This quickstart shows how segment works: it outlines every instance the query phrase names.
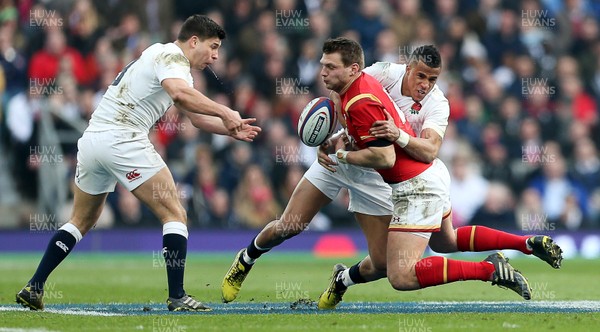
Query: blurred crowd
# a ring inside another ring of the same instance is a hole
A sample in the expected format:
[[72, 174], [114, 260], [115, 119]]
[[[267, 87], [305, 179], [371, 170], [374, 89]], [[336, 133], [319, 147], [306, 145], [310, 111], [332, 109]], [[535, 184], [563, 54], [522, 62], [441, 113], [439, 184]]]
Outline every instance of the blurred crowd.
[[[224, 27], [227, 33], [217, 63], [201, 72], [193, 72], [195, 87], [215, 100], [231, 107], [246, 117], [256, 117], [264, 131], [254, 143], [243, 143], [197, 130], [184, 115], [172, 107], [150, 131], [151, 140], [172, 171], [192, 228], [259, 228], [280, 215], [301, 176], [314, 160], [315, 151], [301, 144], [295, 132], [300, 111], [314, 96], [328, 95], [319, 77], [322, 42], [329, 37], [346, 36], [358, 40], [364, 48], [367, 65], [377, 61], [405, 62], [412, 49], [423, 44], [436, 44], [443, 57], [443, 71], [438, 83], [450, 102], [450, 121], [439, 157], [447, 164], [452, 176], [451, 195], [455, 225], [480, 224], [505, 229], [519, 229], [526, 232], [600, 227], [600, 176], [598, 106], [600, 99], [600, 2], [589, 0], [462, 0], [226, 0], [218, 1], [196, 0], [0, 0], [0, 89], [2, 96], [0, 133], [9, 167], [0, 171], [10, 174], [21, 202], [35, 203], [38, 193], [37, 162], [45, 161], [30, 156], [41, 153], [38, 131], [41, 105], [55, 109], [54, 126], [72, 131], [72, 122], [87, 121], [105, 90], [121, 68], [154, 42], [173, 42], [183, 20], [193, 13], [207, 14]], [[129, 227], [159, 225], [150, 212], [119, 185], [107, 205], [98, 227]], [[348, 198], [345, 191], [315, 219], [309, 228], [356, 227], [352, 216], [346, 210]], [[73, 141], [63, 143], [61, 161], [67, 163], [71, 172], [63, 181], [72, 183], [77, 144]]]

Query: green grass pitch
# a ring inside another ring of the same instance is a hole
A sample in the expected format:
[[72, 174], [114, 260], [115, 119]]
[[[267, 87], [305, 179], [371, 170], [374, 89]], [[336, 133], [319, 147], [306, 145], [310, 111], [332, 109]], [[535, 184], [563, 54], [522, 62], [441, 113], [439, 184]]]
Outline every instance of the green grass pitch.
[[[61, 304], [109, 305], [113, 303], [131, 304], [131, 315], [106, 316], [53, 312], [33, 312], [17, 308], [14, 302], [15, 294], [33, 273], [42, 254], [3, 254], [0, 263], [0, 331], [275, 331], [418, 331], [422, 332], [443, 331], [593, 331], [600, 326], [600, 312], [542, 312], [474, 312], [446, 311], [423, 313], [361, 311], [320, 313], [313, 309], [287, 313], [223, 314], [216, 309], [211, 313], [175, 314], [157, 310], [143, 313], [143, 307], [163, 308], [167, 296], [164, 263], [157, 253], [121, 254], [79, 254], [75, 252], [54, 273], [47, 283], [45, 302], [48, 309]], [[328, 283], [333, 264], [340, 261], [350, 266], [363, 256], [347, 259], [328, 259], [316, 258], [310, 254], [294, 254], [273, 252], [260, 259], [247, 279], [236, 302], [266, 307], [274, 303], [292, 303], [301, 298], [316, 300]], [[513, 258], [510, 262], [528, 278], [534, 290], [534, 301], [600, 301], [600, 260], [566, 259], [559, 271], [534, 258]], [[354, 286], [346, 293], [343, 303], [376, 302], [394, 302], [400, 307], [405, 302], [437, 302], [510, 301], [517, 308], [524, 302], [514, 293], [480, 281], [461, 282], [410, 292], [394, 291], [384, 279], [370, 284]], [[220, 302], [220, 283], [236, 253], [193, 253], [187, 256], [186, 291], [205, 303], [216, 304]], [[452, 256], [474, 261], [484, 258], [486, 254]]]

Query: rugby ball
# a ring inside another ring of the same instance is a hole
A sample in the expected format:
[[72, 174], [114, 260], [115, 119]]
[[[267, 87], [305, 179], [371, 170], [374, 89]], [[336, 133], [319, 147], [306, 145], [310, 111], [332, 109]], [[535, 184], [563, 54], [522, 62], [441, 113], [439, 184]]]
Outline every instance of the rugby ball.
[[305, 145], [313, 147], [319, 146], [331, 136], [337, 125], [337, 114], [335, 111], [333, 101], [325, 97], [318, 97], [309, 102], [304, 108], [300, 116], [298, 126], [298, 134], [301, 140]]

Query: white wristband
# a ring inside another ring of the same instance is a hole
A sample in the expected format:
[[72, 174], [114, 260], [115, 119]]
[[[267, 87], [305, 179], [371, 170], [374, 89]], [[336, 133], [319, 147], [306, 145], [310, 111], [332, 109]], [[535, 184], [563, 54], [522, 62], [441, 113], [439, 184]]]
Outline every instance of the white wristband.
[[403, 148], [407, 146], [409, 142], [410, 138], [410, 135], [404, 131], [400, 129], [399, 130], [399, 136], [397, 140], [394, 142], [396, 143], [401, 147]]
[[347, 162], [346, 158], [349, 152], [349, 151], [344, 150], [342, 149], [338, 149], [336, 152], [336, 156], [339, 162], [342, 163], [347, 164]]

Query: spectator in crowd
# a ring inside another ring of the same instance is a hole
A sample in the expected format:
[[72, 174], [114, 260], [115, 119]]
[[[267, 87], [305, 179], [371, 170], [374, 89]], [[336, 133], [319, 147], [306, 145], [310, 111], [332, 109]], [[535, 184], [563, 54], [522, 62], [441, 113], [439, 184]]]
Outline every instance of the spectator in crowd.
[[234, 229], [240, 227], [240, 221], [231, 205], [231, 200], [229, 194], [223, 189], [219, 188], [214, 193], [211, 200], [209, 201], [209, 205], [206, 210], [205, 216], [205, 220], [200, 223], [209, 223], [210, 227], [221, 229]]
[[484, 203], [487, 195], [489, 183], [480, 174], [476, 164], [472, 159], [473, 157], [472, 152], [468, 150], [458, 150], [456, 155], [454, 156], [450, 165], [451, 175], [452, 179], [450, 187], [450, 195], [452, 207], [452, 220], [455, 228], [470, 223], [472, 218], [475, 213]]
[[39, 152], [37, 152], [35, 147], [38, 146], [37, 129], [42, 106], [42, 93], [45, 87], [34, 83], [28, 89], [21, 92], [12, 97], [8, 102], [6, 116], [6, 126], [8, 130], [9, 141], [12, 148], [12, 159], [13, 165], [12, 172], [16, 180], [16, 184], [19, 191], [25, 200], [34, 200], [37, 194], [38, 179], [36, 173], [38, 165], [31, 162]]
[[51, 85], [55, 83], [54, 79], [56, 79], [60, 71], [61, 63], [71, 70], [72, 74], [79, 84], [85, 84], [90, 80], [88, 79], [84, 60], [80, 52], [68, 46], [65, 34], [63, 30], [57, 27], [46, 29], [46, 39], [44, 49], [33, 54], [29, 66], [29, 78], [45, 86]]
[[378, 33], [376, 40], [374, 52], [373, 57], [374, 61], [393, 62], [398, 62], [398, 44], [395, 33], [390, 29], [384, 29]]
[[376, 44], [376, 39], [379, 33], [385, 29], [385, 26], [382, 20], [381, 14], [382, 8], [385, 8], [382, 0], [359, 0], [359, 10], [350, 21], [350, 25], [358, 34], [360, 42], [365, 54], [365, 63], [370, 63], [374, 62], [375, 58], [374, 56]]
[[600, 159], [598, 156], [598, 152], [594, 143], [590, 138], [585, 137], [577, 141], [575, 148], [574, 159], [569, 171], [569, 176], [575, 181], [582, 184], [588, 194], [593, 193], [596, 189], [600, 188]]
[[86, 75], [83, 83], [87, 85], [95, 84], [99, 77], [99, 70], [97, 62], [94, 52], [98, 41], [104, 35], [105, 31], [100, 24], [100, 19], [91, 0], [77, 0], [74, 4], [73, 8], [67, 19], [69, 32], [68, 38], [70, 45], [82, 54]]
[[589, 126], [592, 126], [596, 124], [598, 120], [598, 111], [596, 102], [592, 96], [585, 91], [582, 80], [577, 76], [560, 77], [561, 96], [560, 97], [570, 112], [571, 117], [574, 119], [582, 122]]
[[476, 225], [480, 225], [496, 229], [512, 229], [516, 228], [516, 224], [514, 208], [514, 199], [510, 190], [505, 184], [497, 182], [490, 182], [488, 188], [487, 193], [483, 205], [477, 209], [470, 221], [470, 224]]
[[512, 171], [510, 165], [506, 148], [504, 145], [499, 142], [492, 144], [486, 146], [482, 174], [487, 180], [500, 182], [500, 183], [512, 185], [514, 183]]
[[20, 92], [24, 91], [27, 87], [27, 63], [25, 58], [21, 51], [15, 47], [14, 40], [13, 30], [6, 26], [0, 26], [0, 65], [2, 69], [5, 81], [5, 87], [2, 102], [2, 109], [4, 109], [9, 99]]
[[508, 159], [521, 159], [521, 151], [518, 147], [520, 143], [520, 130], [522, 118], [521, 107], [521, 103], [517, 98], [510, 96], [503, 97], [503, 99], [499, 107], [498, 114], [498, 120], [502, 129], [503, 142], [508, 153]]
[[153, 215], [151, 211], [137, 200], [133, 194], [132, 194], [120, 185], [117, 185], [114, 195], [110, 195], [107, 199], [107, 202], [115, 215], [115, 226], [127, 228], [135, 227], [150, 228], [160, 224], [160, 221]]
[[315, 86], [321, 66], [319, 62], [320, 56], [319, 51], [317, 45], [321, 45], [313, 39], [309, 39], [303, 43], [300, 51], [300, 55], [297, 61], [297, 65], [298, 77], [300, 83], [304, 86], [311, 88]]
[[416, 33], [419, 27], [418, 22], [425, 16], [420, 11], [420, 0], [396, 0], [392, 3], [395, 8], [395, 12], [389, 24], [395, 33], [398, 41], [398, 45], [402, 46], [409, 45], [411, 40]]
[[520, 200], [515, 209], [516, 220], [518, 228], [524, 232], [532, 233], [544, 231], [554, 231], [556, 228], [556, 223], [548, 221], [548, 216], [544, 209], [542, 199], [540, 194], [535, 188], [527, 188], [522, 192]]
[[532, 180], [529, 186], [538, 191], [541, 197], [543, 209], [547, 214], [549, 222], [554, 223], [562, 228], [571, 229], [576, 229], [580, 227], [587, 212], [587, 205], [588, 197], [583, 186], [578, 182], [572, 179], [568, 176], [566, 162], [561, 154], [552, 154], [548, 160], [542, 165], [542, 174]]
[[238, 143], [230, 147], [226, 153], [218, 178], [219, 180], [218, 185], [228, 191], [228, 193], [232, 194], [241, 182], [242, 178], [242, 174], [253, 161], [251, 148], [247, 145]]
[[524, 47], [519, 38], [518, 20], [519, 18], [516, 12], [507, 8], [502, 10], [500, 20], [499, 29], [496, 31], [492, 31], [484, 37], [483, 42], [488, 52], [487, 53], [490, 61], [493, 67], [496, 67], [501, 64], [502, 57], [507, 53], [512, 53], [518, 55], [526, 52]]
[[233, 196], [234, 201], [233, 205], [236, 215], [240, 218], [241, 226], [245, 228], [259, 229], [265, 226], [268, 221], [273, 219], [282, 213], [281, 208], [277, 202], [272, 188], [262, 169], [257, 164], [252, 164], [247, 167], [237, 188]]
[[[547, 151], [543, 149], [543, 141], [539, 123], [532, 118], [524, 118], [521, 123], [520, 132], [520, 144], [513, 147], [514, 150], [513, 155], [518, 155], [520, 160], [515, 165], [515, 176], [522, 181], [526, 181], [539, 173], [541, 163], [546, 157]], [[520, 151], [515, 150], [520, 149]]]
[[460, 134], [467, 139], [470, 144], [474, 145], [478, 143], [486, 121], [482, 101], [477, 95], [473, 95], [466, 97], [465, 102], [466, 117], [457, 122], [457, 128]]

